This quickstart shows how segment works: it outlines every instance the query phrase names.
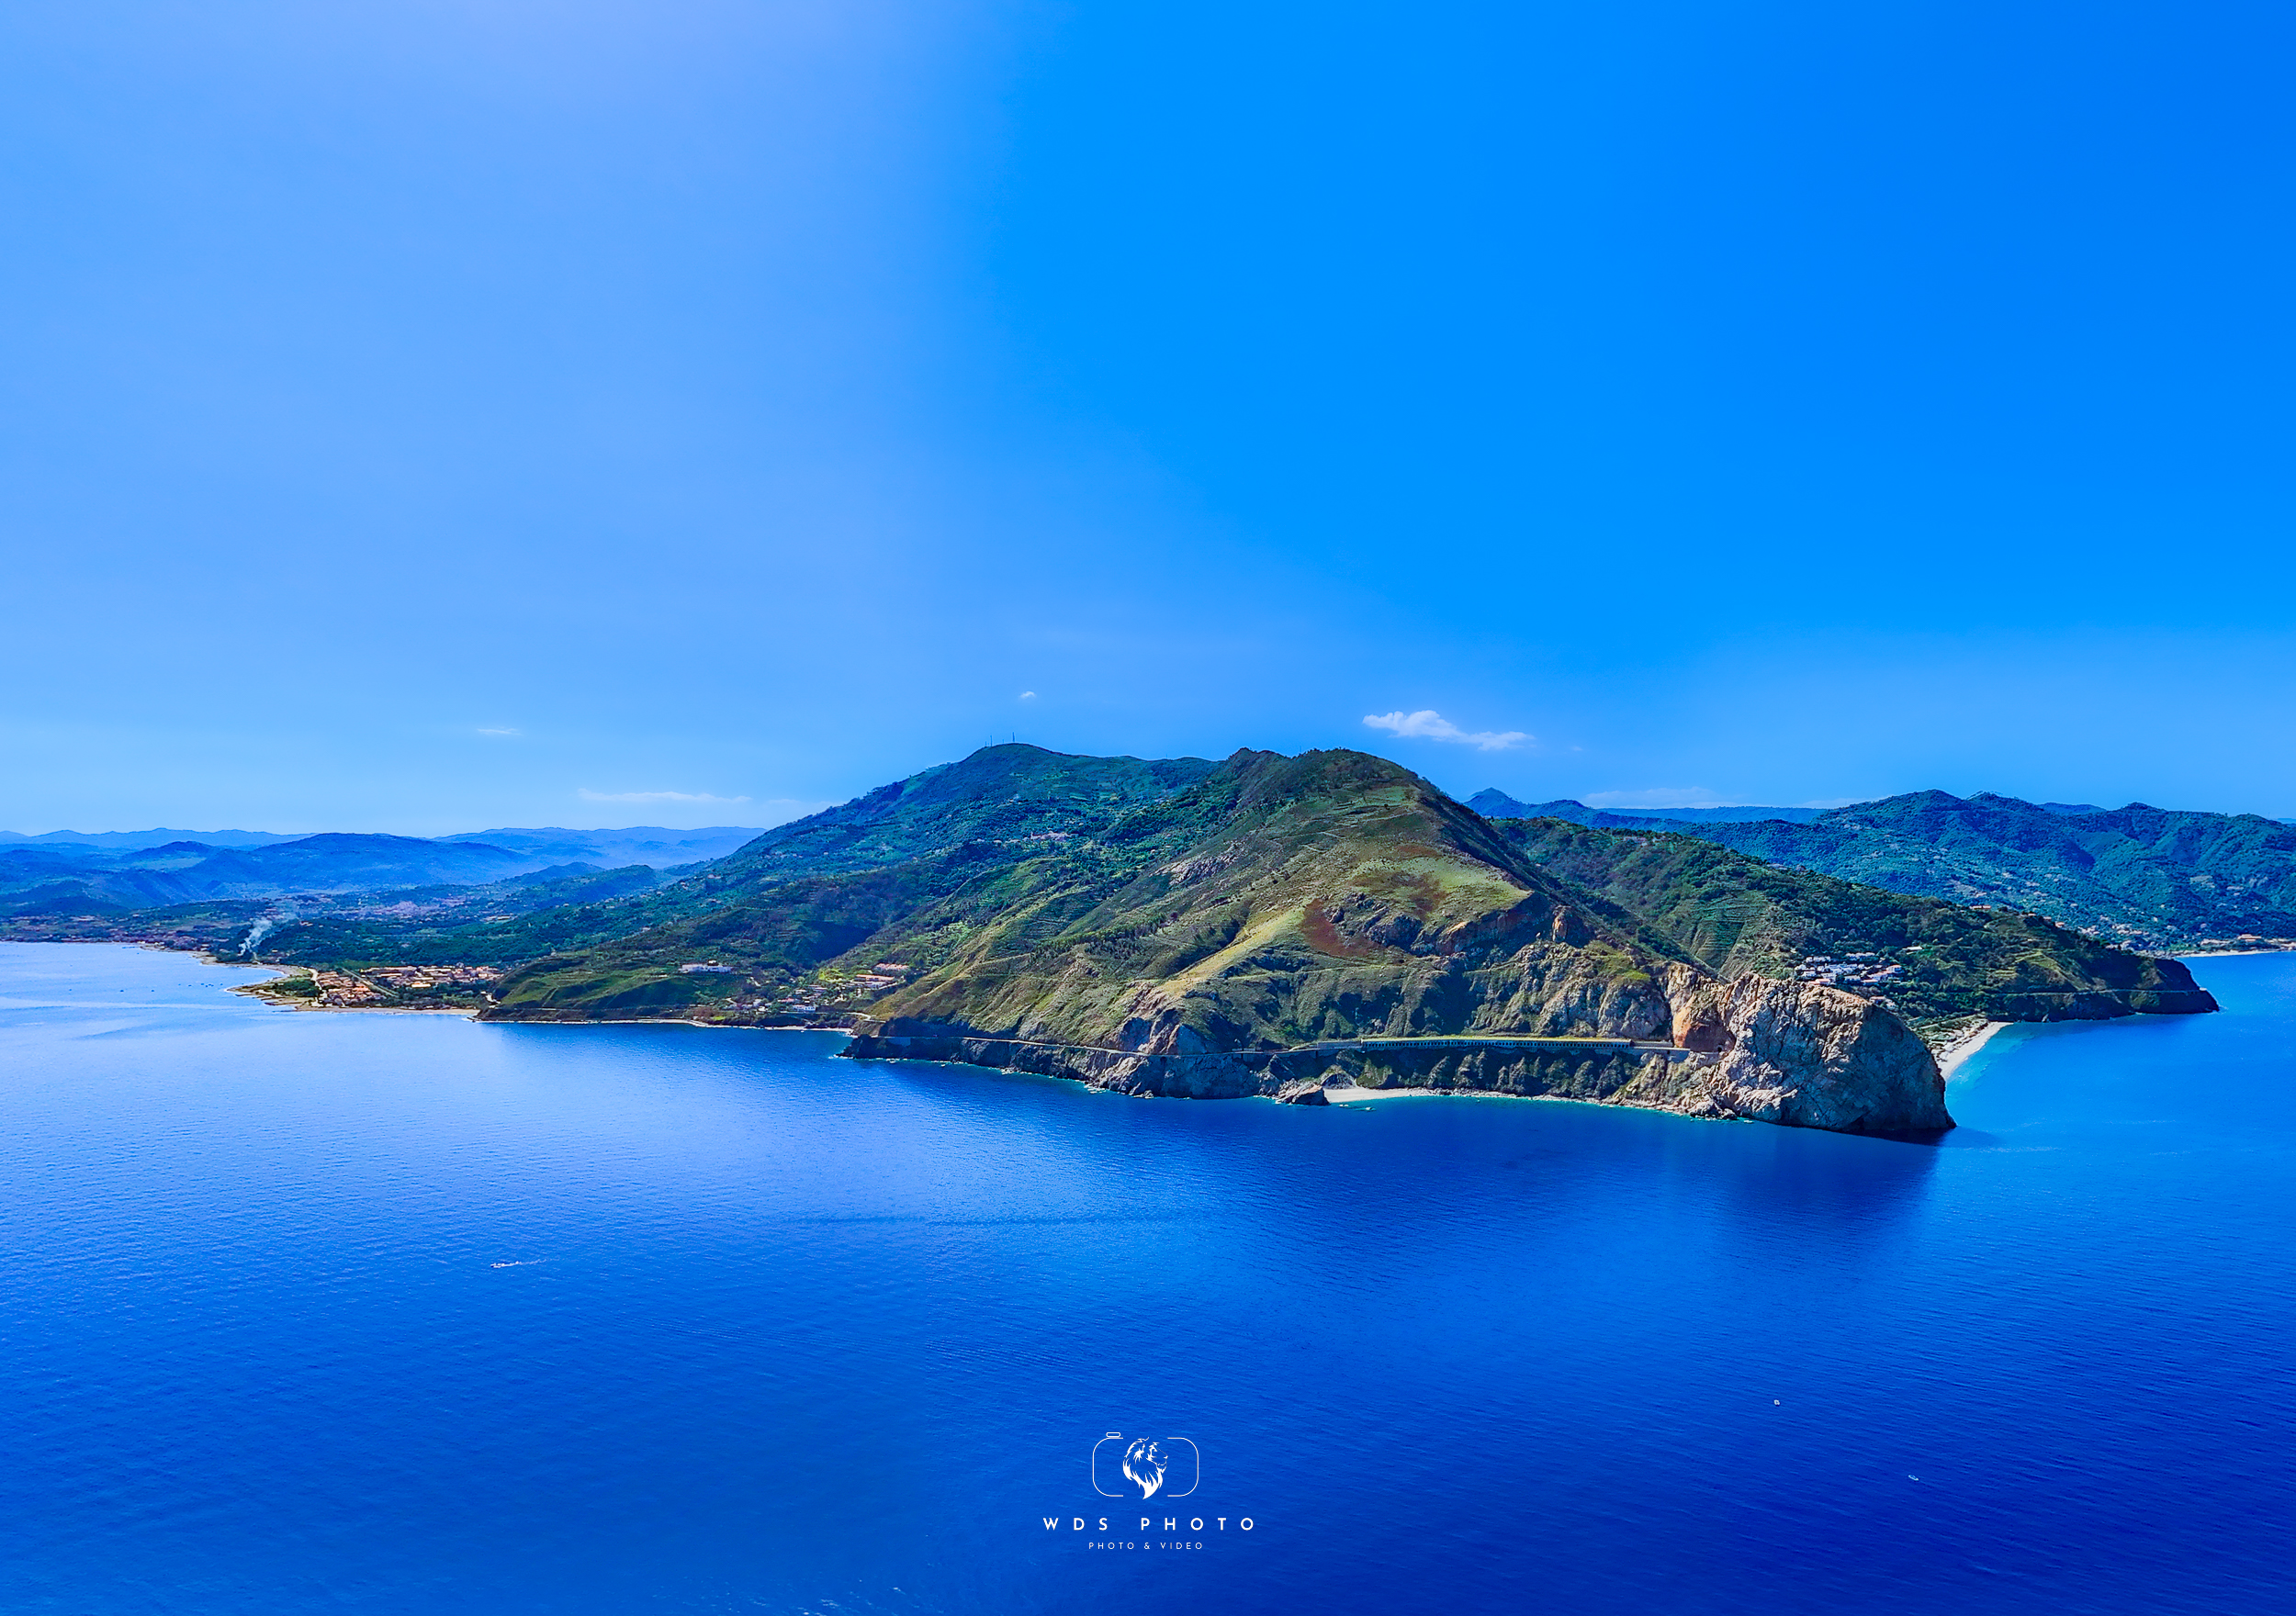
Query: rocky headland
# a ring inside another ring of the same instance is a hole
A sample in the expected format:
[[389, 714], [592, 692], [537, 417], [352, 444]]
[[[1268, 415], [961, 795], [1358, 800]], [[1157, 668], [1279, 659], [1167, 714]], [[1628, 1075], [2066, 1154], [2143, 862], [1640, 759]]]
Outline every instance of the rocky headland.
[[951, 1060], [1053, 1073], [1130, 1094], [1294, 1100], [1409, 1091], [1547, 1096], [1872, 1134], [1916, 1135], [1952, 1126], [1933, 1051], [1976, 1023], [2212, 1011], [2186, 968], [2024, 912], [1901, 892], [1773, 862], [1662, 825], [1486, 819], [1400, 766], [1352, 750], [1154, 760], [1078, 757], [996, 746], [761, 835], [731, 855], [685, 871], [591, 872], [471, 888], [477, 900], [428, 903], [369, 893], [348, 909], [218, 917], [245, 927], [238, 955], [335, 973], [339, 999], [425, 1008], [450, 986], [490, 1019], [851, 1028], [855, 1058]]
[[1311, 1102], [1329, 1084], [1552, 1096], [1868, 1133], [1903, 1134], [1949, 1128], [1941, 1078], [1926, 1044], [1889, 1010], [1832, 986], [1743, 975], [1731, 979], [1659, 952], [1527, 859], [1480, 818], [1394, 764], [1346, 752], [1238, 755], [1140, 826], [1136, 857], [1096, 882], [1045, 882], [1031, 903], [968, 933], [958, 955], [875, 1004], [847, 1053], [855, 1057], [956, 1060], [1066, 1076], [1128, 1093], [1210, 1098], [1259, 1094]]

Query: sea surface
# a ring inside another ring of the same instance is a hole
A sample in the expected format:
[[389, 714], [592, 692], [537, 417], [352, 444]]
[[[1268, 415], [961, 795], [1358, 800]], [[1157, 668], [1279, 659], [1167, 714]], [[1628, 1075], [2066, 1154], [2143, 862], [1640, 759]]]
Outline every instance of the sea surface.
[[[2235, 1613], [2296, 1610], [2296, 956], [2198, 961], [2224, 1014], [2004, 1032], [1954, 1082], [1959, 1130], [1936, 1148], [1567, 1104], [1427, 1098], [1330, 1109], [1128, 1098], [981, 1070], [836, 1060], [837, 1038], [662, 1027], [490, 1027], [442, 1016], [287, 1013], [224, 991], [253, 974], [133, 948], [1, 945], [0, 971], [0, 1612], [120, 1613], [1131, 1612]], [[1147, 1502], [1108, 1459], [1144, 1436], [1178, 1456]]]

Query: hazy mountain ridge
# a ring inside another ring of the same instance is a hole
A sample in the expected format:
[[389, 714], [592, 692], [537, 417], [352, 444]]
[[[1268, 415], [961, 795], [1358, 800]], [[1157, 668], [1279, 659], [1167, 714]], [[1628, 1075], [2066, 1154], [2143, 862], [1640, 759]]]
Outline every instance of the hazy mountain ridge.
[[17, 847], [0, 851], [0, 906], [13, 914], [63, 913], [78, 908], [133, 909], [209, 900], [267, 897], [288, 893], [345, 892], [389, 886], [481, 884], [542, 867], [537, 859], [481, 844], [439, 843], [419, 838], [330, 833], [292, 841], [242, 848], [219, 848], [186, 841], [120, 853], [74, 857]]
[[581, 831], [559, 827], [508, 827], [458, 834], [434, 839], [455, 843], [478, 842], [555, 862], [583, 862], [606, 870], [642, 864], [662, 870], [723, 858], [749, 844], [762, 833], [758, 827], [714, 826], [683, 831], [653, 825]]
[[21, 840], [0, 847], [0, 916], [108, 913], [211, 902], [359, 892], [438, 885], [478, 886], [557, 870], [688, 865], [724, 855], [758, 835], [738, 826], [682, 833], [651, 826], [618, 831], [502, 830], [467, 837], [418, 838], [373, 834], [331, 833], [232, 847], [180, 839], [159, 844], [94, 847], [82, 843]]
[[1767, 818], [1803, 824], [1817, 819], [1821, 810], [1783, 806], [1725, 806], [1707, 808], [1593, 808], [1570, 798], [1528, 804], [1491, 787], [1466, 800], [1468, 807], [1491, 819], [1553, 817], [1589, 826], [1628, 826], [1663, 820], [1700, 824], [1757, 822]]
[[65, 830], [36, 835], [0, 830], [0, 847], [28, 846], [62, 849], [80, 848], [107, 852], [130, 851], [176, 841], [193, 841], [217, 847], [257, 847], [300, 839], [310, 833], [274, 833], [240, 830], [199, 831], [159, 827], [143, 831], [87, 833]]

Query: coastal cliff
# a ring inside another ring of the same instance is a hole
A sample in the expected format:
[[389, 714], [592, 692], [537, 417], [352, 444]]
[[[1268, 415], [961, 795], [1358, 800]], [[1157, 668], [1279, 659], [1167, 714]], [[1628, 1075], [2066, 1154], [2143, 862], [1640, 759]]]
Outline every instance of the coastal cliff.
[[1893, 1016], [1837, 990], [1746, 979], [1724, 985], [1677, 970], [1686, 1030], [1703, 1048], [1663, 1047], [1591, 1039], [1542, 1046], [1509, 1041], [1506, 1036], [1424, 1037], [1331, 1049], [1207, 1051], [1128, 1050], [985, 1035], [974, 1030], [895, 1021], [856, 1037], [843, 1053], [850, 1058], [937, 1060], [1034, 1072], [1131, 1094], [1205, 1099], [1265, 1096], [1307, 1105], [1408, 1092], [1548, 1097], [1890, 1137], [1930, 1135], [1954, 1126], [1943, 1105], [1943, 1081], [1928, 1047]]

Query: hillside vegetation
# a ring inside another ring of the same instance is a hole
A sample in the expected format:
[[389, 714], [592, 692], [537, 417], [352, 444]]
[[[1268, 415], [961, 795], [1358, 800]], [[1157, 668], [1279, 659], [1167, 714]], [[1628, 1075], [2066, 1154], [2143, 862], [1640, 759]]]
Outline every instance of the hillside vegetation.
[[[538, 960], [501, 982], [490, 1019], [561, 1019], [672, 1014], [704, 1019], [761, 1019], [789, 1005], [770, 996], [790, 973], [818, 960], [805, 992], [837, 982], [871, 999], [850, 1054], [1019, 1065], [1132, 1092], [1215, 1097], [1258, 1093], [1320, 1102], [1326, 1084], [1463, 1088], [1573, 1097], [1871, 1133], [1950, 1128], [1934, 1061], [1892, 1012], [1828, 986], [1745, 976], [1728, 983], [1689, 960], [1659, 951], [1523, 855], [1488, 823], [1399, 766], [1356, 752], [1239, 753], [1171, 790], [1172, 771], [1143, 775], [1140, 801], [1075, 784], [1081, 761], [1008, 748], [961, 794], [937, 780], [883, 797], [876, 811], [744, 851], [726, 879], [750, 882], [771, 851], [784, 868], [845, 858], [861, 833], [893, 856], [919, 845], [918, 822], [1006, 827], [1009, 812], [1066, 813], [1070, 828], [984, 836], [876, 868], [801, 875], [746, 891], [684, 883], [686, 914], [612, 943]], [[1332, 1051], [1324, 1044], [1367, 1038], [1405, 1041]], [[1058, 790], [1025, 789], [1041, 770]]]
[[1929, 1030], [1974, 1016], [2005, 1020], [2067, 1018], [2134, 1010], [2178, 1012], [2213, 1007], [2180, 963], [2130, 952], [2034, 915], [1964, 906], [1775, 865], [1688, 835], [1584, 827], [1554, 818], [1499, 821], [1501, 832], [1543, 868], [1630, 918], [1651, 946], [1675, 951], [1727, 977], [1747, 971], [1780, 979], [1820, 980], [1876, 999]]
[[[564, 866], [467, 883], [573, 845], [546, 831], [518, 850], [383, 837], [317, 837], [247, 850], [170, 846], [103, 856], [113, 875], [176, 882], [160, 906], [18, 917], [15, 934], [129, 937], [351, 974], [376, 990], [421, 980], [501, 1018], [583, 1019], [670, 1016], [765, 1025], [895, 1025], [1127, 1049], [1277, 1049], [1337, 1038], [1459, 1033], [1674, 1038], [1706, 1012], [1693, 1002], [1712, 984], [1748, 981], [1840, 991], [1935, 1033], [1968, 1017], [2052, 1018], [2212, 1008], [2183, 970], [2024, 913], [1908, 894], [1757, 858], [1723, 842], [1817, 836], [1800, 851], [1841, 850], [1893, 822], [1900, 852], [1924, 834], [1962, 858], [2006, 811], [1986, 801], [1872, 804], [1812, 824], [1581, 826], [1557, 818], [1487, 821], [1400, 767], [1357, 752], [1240, 753], [1223, 761], [1081, 758], [1016, 745], [990, 747], [755, 837], [730, 856], [681, 871]], [[281, 881], [347, 881], [352, 864], [429, 884], [248, 897], [223, 877], [252, 868]], [[2248, 841], [2183, 828], [2187, 857], [2223, 863], [2242, 846], [2262, 858], [2286, 827], [2197, 816], [2236, 825]], [[2025, 840], [2050, 856], [2115, 814], [2032, 811]], [[2163, 831], [2147, 858], [2090, 856], [2088, 872], [2160, 868]], [[182, 898], [194, 876], [214, 894]]]
[[1668, 967], [1843, 987], [1930, 1027], [1974, 1016], [2037, 1019], [2212, 1007], [2180, 966], [2113, 948], [2046, 922], [1908, 897], [1784, 869], [1687, 836], [1593, 830], [1549, 820], [1488, 823], [1401, 768], [1359, 753], [1240, 754], [1221, 764], [1074, 758], [1018, 746], [992, 748], [769, 835], [692, 879], [596, 912], [540, 915], [499, 929], [497, 944], [620, 926], [621, 934], [538, 958], [503, 982], [496, 1016], [554, 1018], [670, 1014], [744, 1021], [861, 1008], [886, 1024], [941, 1025], [1124, 1047], [1165, 1038], [1209, 1048], [1271, 1048], [1369, 1032], [1652, 1030], [1667, 1020], [1647, 995]]
[[1667, 823], [1666, 827], [1765, 859], [1914, 895], [2032, 912], [2101, 937], [2152, 950], [2234, 946], [2261, 939], [2296, 939], [2296, 827], [2261, 816], [2162, 810], [2142, 804], [2067, 814], [2010, 798], [1981, 793], [1965, 799], [1927, 791], [1826, 812], [1808, 825]]
[[[1591, 972], [1645, 988], [1653, 959], [1514, 851], [1487, 823], [1396, 766], [1358, 753], [1239, 754], [1223, 763], [1169, 768], [1000, 747], [866, 798], [823, 823], [787, 827], [697, 878], [647, 900], [682, 912], [597, 948], [538, 960], [503, 983], [501, 1015], [577, 1015], [714, 1001], [742, 1008], [760, 991], [821, 966], [833, 980], [889, 967], [877, 1014], [1019, 1028], [1087, 1043], [1138, 1037], [1142, 1016], [1165, 1032], [1210, 1044], [1277, 1045], [1382, 1027], [1423, 1030], [1469, 1025], [1456, 967], [1468, 949], [1557, 926]], [[888, 862], [860, 869], [864, 834]], [[1560, 1014], [1553, 1026], [1593, 1027], [1600, 1016]], [[739, 968], [722, 976], [681, 971], [697, 961]], [[1427, 965], [1441, 937], [1446, 969]]]

